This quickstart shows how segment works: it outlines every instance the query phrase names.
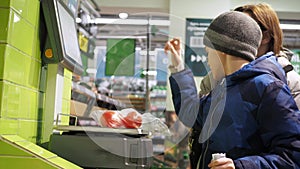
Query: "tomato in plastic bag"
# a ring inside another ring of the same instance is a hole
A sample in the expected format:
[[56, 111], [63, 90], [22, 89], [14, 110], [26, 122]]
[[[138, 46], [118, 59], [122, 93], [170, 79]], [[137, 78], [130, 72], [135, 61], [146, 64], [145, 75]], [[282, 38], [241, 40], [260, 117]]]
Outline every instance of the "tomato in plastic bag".
[[142, 123], [142, 119], [141, 115], [136, 113], [137, 112], [131, 111], [133, 112], [129, 112], [123, 119], [124, 124], [126, 128], [138, 128], [140, 127]]
[[111, 111], [107, 111], [105, 112], [104, 112], [100, 118], [100, 121], [103, 127], [116, 128], [123, 128], [124, 126], [124, 122], [123, 124], [122, 116], [117, 112]]

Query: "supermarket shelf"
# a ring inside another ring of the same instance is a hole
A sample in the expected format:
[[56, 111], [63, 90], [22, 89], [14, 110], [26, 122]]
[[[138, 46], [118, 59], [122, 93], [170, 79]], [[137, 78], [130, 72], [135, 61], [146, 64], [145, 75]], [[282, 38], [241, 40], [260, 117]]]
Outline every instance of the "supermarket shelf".
[[[125, 108], [126, 106], [127, 105], [119, 101], [109, 97], [101, 94], [95, 93], [92, 91], [83, 86], [80, 85], [74, 82], [73, 81], [72, 88], [72, 100], [80, 101], [88, 105], [93, 105], [89, 107], [93, 107], [96, 103], [100, 108], [112, 109]], [[84, 114], [87, 115], [87, 113]], [[88, 111], [90, 111], [89, 109]]]
[[119, 100], [118, 101], [123, 103], [125, 104], [127, 108], [133, 108], [137, 110], [138, 111], [145, 111], [146, 104], [145, 103], [145, 98], [143, 97], [131, 95], [127, 95], [123, 96], [115, 96], [111, 97], [115, 100]]

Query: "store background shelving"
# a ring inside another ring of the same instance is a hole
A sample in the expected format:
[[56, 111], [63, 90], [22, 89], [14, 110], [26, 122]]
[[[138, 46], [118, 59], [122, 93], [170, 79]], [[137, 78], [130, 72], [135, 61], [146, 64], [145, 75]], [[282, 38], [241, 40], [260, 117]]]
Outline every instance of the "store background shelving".
[[[170, 112], [166, 111], [167, 104], [166, 101], [167, 98], [166, 85], [168, 70], [167, 71], [168, 60], [165, 55], [161, 55], [156, 51], [163, 52], [162, 48], [169, 37], [169, 29], [168, 25], [162, 26], [153, 26], [150, 31], [151, 35], [149, 51], [151, 54], [148, 56], [145, 53], [147, 48], [147, 25], [135, 25], [127, 24], [121, 25], [116, 22], [111, 24], [97, 23], [99, 24], [91, 24], [79, 23], [79, 30], [86, 37], [94, 40], [96, 46], [94, 56], [87, 59], [87, 66], [90, 71], [86, 73], [86, 82], [89, 82], [89, 76], [95, 78], [96, 80], [107, 81], [109, 84], [104, 92], [99, 90], [99, 97], [105, 96], [103, 98], [98, 100], [98, 105], [109, 109], [113, 107], [103, 106], [108, 104], [113, 105], [108, 103], [110, 101], [102, 101], [108, 98], [114, 102], [121, 103], [127, 108], [133, 108], [137, 110], [141, 113], [150, 112], [163, 121], [167, 123], [169, 122], [168, 117]], [[110, 38], [125, 38], [127, 37], [136, 38], [136, 43], [137, 47], [135, 64], [136, 64], [134, 77], [109, 77], [104, 74], [105, 70], [106, 44], [106, 40]], [[105, 20], [108, 19], [117, 19], [117, 12], [121, 10], [120, 7], [113, 11], [114, 7], [106, 7], [107, 2], [101, 3], [97, 1], [89, 0], [84, 3], [81, 16], [91, 15], [91, 19], [96, 18]], [[153, 136], [153, 150], [155, 154], [159, 156], [160, 164], [164, 164], [164, 154], [166, 149], [165, 144], [165, 136], [161, 135]], [[300, 46], [298, 31], [284, 30], [285, 40], [285, 44], [287, 47], [296, 48]], [[150, 61], [150, 69], [163, 74], [160, 78], [153, 76], [148, 78], [153, 82], [148, 86], [151, 92], [147, 93], [145, 83], [145, 79], [142, 74], [143, 70], [147, 70], [146, 66], [148, 57]], [[131, 15], [129, 19], [149, 19], [149, 13], [150, 9], [145, 9], [145, 11], [137, 13], [131, 11]], [[168, 11], [170, 9], [165, 9], [167, 13], [162, 12], [158, 15], [151, 12], [151, 19], [169, 20]], [[165, 164], [165, 168], [175, 166], [174, 162], [171, 162], [170, 165]], [[97, 2], [91, 5], [87, 5], [88, 1], [93, 2]], [[94, 15], [94, 13], [99, 13], [102, 15], [98, 16]], [[92, 6], [96, 9], [88, 9]], [[147, 105], [147, 99], [151, 102]], [[187, 160], [186, 157], [180, 160]], [[178, 155], [183, 158], [183, 154]], [[288, 19], [283, 22], [289, 22]], [[142, 84], [138, 82], [144, 82]], [[284, 17], [283, 14], [279, 12]], [[172, 158], [168, 156], [167, 158]]]

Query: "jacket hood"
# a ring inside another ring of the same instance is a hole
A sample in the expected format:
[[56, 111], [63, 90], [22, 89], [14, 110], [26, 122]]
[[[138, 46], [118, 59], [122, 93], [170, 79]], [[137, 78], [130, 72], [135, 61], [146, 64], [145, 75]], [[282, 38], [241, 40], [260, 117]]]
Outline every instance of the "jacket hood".
[[248, 64], [241, 69], [234, 73], [226, 77], [228, 85], [232, 83], [234, 83], [238, 81], [247, 79], [252, 78], [259, 75], [265, 74], [269, 74], [281, 80], [286, 83], [288, 83], [286, 81], [285, 72], [277, 61], [277, 57], [275, 56], [274, 56], [273, 52], [269, 52], [253, 61]]
[[277, 58], [278, 58], [278, 62], [282, 67], [286, 73], [294, 69], [293, 66], [290, 61], [292, 57], [294, 54], [293, 52], [288, 49], [284, 48], [280, 51], [280, 53]]
[[279, 57], [284, 57], [285, 58], [289, 61], [291, 61], [292, 58], [294, 54], [291, 50], [288, 49], [283, 47], [279, 54]]

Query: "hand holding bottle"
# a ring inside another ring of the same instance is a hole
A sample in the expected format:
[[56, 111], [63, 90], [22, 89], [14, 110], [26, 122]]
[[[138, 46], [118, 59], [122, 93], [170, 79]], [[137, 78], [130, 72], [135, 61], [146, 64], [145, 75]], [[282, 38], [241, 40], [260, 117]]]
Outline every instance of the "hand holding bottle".
[[233, 160], [229, 158], [223, 157], [224, 158], [215, 159], [217, 160], [212, 160], [208, 165], [209, 168], [214, 169], [235, 169], [235, 166]]
[[170, 40], [169, 40], [165, 45], [164, 49], [166, 54], [169, 52], [170, 52], [172, 56], [171, 58], [172, 66], [176, 68], [179, 71], [183, 70], [184, 68], [181, 53], [182, 48], [181, 45], [181, 40], [178, 38], [174, 38]]

